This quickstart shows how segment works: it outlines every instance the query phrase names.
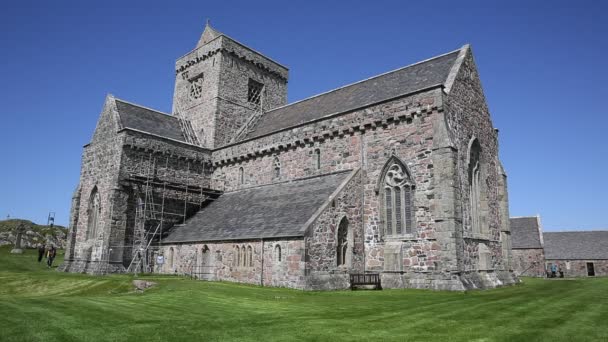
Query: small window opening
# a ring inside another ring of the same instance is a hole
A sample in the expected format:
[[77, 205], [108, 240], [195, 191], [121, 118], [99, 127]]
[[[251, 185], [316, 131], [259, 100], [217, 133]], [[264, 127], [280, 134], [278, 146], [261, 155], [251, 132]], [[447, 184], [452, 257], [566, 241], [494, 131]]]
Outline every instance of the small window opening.
[[275, 157], [273, 162], [274, 168], [274, 176], [275, 178], [279, 178], [281, 173], [281, 165], [279, 160], [278, 157]]
[[279, 244], [275, 245], [275, 259], [279, 262], [280, 262], [282, 257], [281, 252], [281, 248]]
[[321, 154], [320, 149], [315, 149], [313, 155], [313, 159], [314, 167], [317, 171], [318, 170], [321, 168]]
[[252, 104], [258, 109], [261, 105], [262, 99], [262, 95], [264, 86], [263, 84], [251, 79], [249, 79], [248, 88], [248, 102]]

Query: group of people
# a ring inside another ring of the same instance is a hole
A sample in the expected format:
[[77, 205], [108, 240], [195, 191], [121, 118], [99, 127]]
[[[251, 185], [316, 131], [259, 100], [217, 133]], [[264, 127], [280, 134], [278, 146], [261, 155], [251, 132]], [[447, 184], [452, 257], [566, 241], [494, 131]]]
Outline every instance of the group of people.
[[551, 264], [550, 268], [550, 272], [547, 272], [548, 277], [552, 278], [556, 278], [557, 277], [557, 273], [559, 272], [559, 276], [560, 278], [564, 278], [564, 273], [561, 267], [556, 264]]
[[53, 262], [54, 258], [56, 257], [57, 251], [54, 245], [47, 246], [41, 243], [38, 247], [38, 262], [42, 261], [43, 257], [46, 257], [47, 261], [47, 267], [51, 269]]

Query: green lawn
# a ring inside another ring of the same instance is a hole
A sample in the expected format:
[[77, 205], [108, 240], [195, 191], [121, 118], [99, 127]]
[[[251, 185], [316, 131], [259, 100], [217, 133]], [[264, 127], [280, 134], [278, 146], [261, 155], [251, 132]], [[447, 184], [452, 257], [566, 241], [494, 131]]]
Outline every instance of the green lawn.
[[0, 341], [199, 341], [222, 340], [262, 341], [283, 340], [335, 341], [339, 340], [451, 341], [608, 341], [608, 279], [553, 280], [525, 279], [524, 284], [503, 289], [457, 293], [410, 290], [307, 292], [232, 284], [196, 281], [174, 277], [144, 277], [160, 284], [142, 294], [132, 292], [130, 276], [94, 277], [56, 272], [35, 261], [35, 250], [22, 255], [9, 255], [10, 248], [1, 247], [0, 252]]

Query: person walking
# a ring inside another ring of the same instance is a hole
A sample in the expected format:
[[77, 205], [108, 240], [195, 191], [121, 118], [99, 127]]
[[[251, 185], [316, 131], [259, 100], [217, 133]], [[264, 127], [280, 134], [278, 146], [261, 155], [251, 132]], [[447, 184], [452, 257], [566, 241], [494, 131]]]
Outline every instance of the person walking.
[[39, 244], [38, 247], [38, 262], [40, 263], [45, 254], [46, 246], [43, 244]]
[[47, 264], [48, 268], [51, 268], [52, 266], [53, 261], [56, 255], [56, 250], [54, 245], [52, 245], [48, 251], [47, 254]]
[[556, 264], [552, 264], [551, 269], [551, 278], [555, 278], [556, 276], [557, 270], [557, 266]]

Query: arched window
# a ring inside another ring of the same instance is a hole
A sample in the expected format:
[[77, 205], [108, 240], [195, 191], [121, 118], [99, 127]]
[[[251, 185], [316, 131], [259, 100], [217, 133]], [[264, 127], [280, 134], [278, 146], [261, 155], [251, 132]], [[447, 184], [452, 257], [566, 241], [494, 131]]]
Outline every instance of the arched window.
[[406, 234], [412, 234], [414, 230], [415, 219], [414, 214], [414, 193], [415, 187], [412, 178], [405, 165], [397, 157], [391, 157], [385, 166], [381, 175], [379, 186], [384, 226], [384, 231], [387, 236], [396, 236]]
[[321, 167], [321, 154], [320, 149], [315, 149], [313, 153], [313, 162], [314, 168], [315, 170], [319, 170]]
[[337, 266], [346, 265], [348, 246], [348, 221], [345, 216], [340, 222], [338, 227], [337, 238]]
[[247, 258], [246, 249], [244, 245], [242, 246], [241, 247], [241, 256], [240, 265], [242, 266], [246, 266]]
[[99, 193], [96, 186], [94, 187], [89, 198], [89, 203], [87, 212], [88, 216], [87, 231], [86, 238], [89, 239], [97, 237], [97, 232], [99, 224], [99, 220], [101, 215], [101, 210]]
[[281, 251], [281, 247], [279, 244], [275, 245], [275, 251], [274, 249], [275, 259], [277, 262], [281, 262], [282, 258]]
[[281, 164], [278, 158], [279, 157], [275, 157], [273, 161], [274, 172], [274, 176], [275, 178], [279, 178], [281, 173]]
[[250, 247], [249, 245], [247, 249], [248, 255], [248, 265], [246, 266], [253, 267], [253, 253], [251, 245]]
[[481, 189], [482, 185], [480, 181], [481, 166], [480, 161], [481, 148], [478, 140], [474, 139], [470, 144], [469, 153], [468, 173], [469, 183], [469, 194], [470, 216], [470, 224], [472, 232], [477, 233], [482, 233], [481, 220]]
[[171, 270], [174, 266], [174, 250], [172, 246], [169, 250], [169, 256], [168, 260], [169, 268], [171, 268]]
[[242, 185], [244, 184], [244, 171], [242, 167], [240, 167], [238, 173], [239, 184]]
[[241, 254], [239, 246], [236, 246], [236, 253], [235, 266], [240, 266]]

